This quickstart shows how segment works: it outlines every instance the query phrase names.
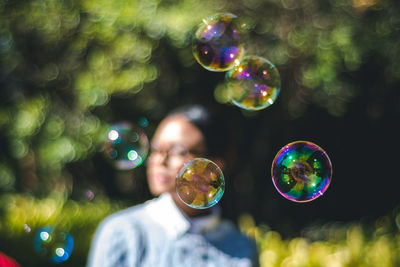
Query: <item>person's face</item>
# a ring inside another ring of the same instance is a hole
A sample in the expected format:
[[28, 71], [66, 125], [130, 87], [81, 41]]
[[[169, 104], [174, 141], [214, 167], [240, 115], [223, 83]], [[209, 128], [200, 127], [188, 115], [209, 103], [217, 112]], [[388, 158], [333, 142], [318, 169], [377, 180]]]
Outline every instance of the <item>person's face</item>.
[[147, 175], [150, 192], [154, 195], [159, 195], [165, 192], [175, 192], [175, 183], [176, 175], [185, 163], [204, 154], [206, 149], [203, 135], [199, 129], [193, 124], [188, 121], [182, 114], [176, 114], [168, 117], [161, 122], [156, 131], [153, 137], [151, 145], [151, 151], [148, 160]]

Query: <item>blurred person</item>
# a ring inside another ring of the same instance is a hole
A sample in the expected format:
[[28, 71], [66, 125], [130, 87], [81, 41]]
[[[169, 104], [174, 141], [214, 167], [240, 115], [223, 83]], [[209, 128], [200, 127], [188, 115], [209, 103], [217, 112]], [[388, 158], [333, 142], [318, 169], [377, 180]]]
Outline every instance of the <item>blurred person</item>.
[[214, 161], [222, 170], [226, 164], [222, 156], [227, 147], [226, 129], [223, 128], [224, 122], [220, 120], [209, 110], [201, 106], [194, 105], [180, 108], [169, 114], [158, 126], [154, 134], [151, 144], [151, 150], [147, 164], [147, 176], [150, 192], [157, 197], [144, 203], [118, 212], [108, 217], [101, 223], [94, 236], [87, 263], [87, 267], [127, 266], [258, 266], [258, 255], [256, 245], [254, 241], [238, 231], [232, 222], [221, 218], [219, 205], [206, 209], [193, 209], [182, 202], [176, 192], [175, 185], [176, 175], [186, 162], [198, 157], [204, 157]]

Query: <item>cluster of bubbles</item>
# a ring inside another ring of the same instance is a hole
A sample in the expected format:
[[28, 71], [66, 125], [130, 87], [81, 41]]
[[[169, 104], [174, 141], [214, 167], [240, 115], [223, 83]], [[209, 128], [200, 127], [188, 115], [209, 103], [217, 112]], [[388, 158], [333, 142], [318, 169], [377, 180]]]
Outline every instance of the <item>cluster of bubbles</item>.
[[[193, 40], [193, 54], [198, 63], [209, 71], [221, 72], [226, 71], [225, 80], [225, 90], [232, 103], [240, 108], [248, 110], [261, 110], [273, 104], [279, 95], [281, 84], [279, 72], [275, 66], [265, 58], [254, 55], [245, 55], [245, 31], [235, 15], [227, 13], [222, 13], [204, 19], [195, 32]], [[329, 157], [323, 149], [313, 143], [305, 141], [296, 141], [285, 146], [278, 152], [273, 161], [271, 169], [273, 183], [281, 195], [294, 202], [306, 202], [316, 199], [326, 191], [331, 181], [332, 167]], [[184, 165], [177, 175], [176, 184], [176, 190], [179, 197], [185, 204], [193, 208], [200, 209], [208, 208], [218, 203], [224, 192], [225, 186], [224, 177], [219, 167], [212, 161], [202, 158], [197, 158]]]
[[179, 197], [186, 205], [196, 209], [203, 209], [208, 208], [218, 203], [224, 193], [225, 187], [225, 183], [224, 176], [220, 168], [213, 162], [204, 158], [196, 158], [184, 164], [184, 165], [177, 175], [176, 182], [176, 190]]
[[60, 263], [64, 262], [69, 259], [73, 250], [74, 244], [74, 240], [71, 234], [64, 230], [60, 228], [50, 225], [39, 229], [36, 234], [34, 242], [34, 248], [37, 253], [44, 258], [52, 263]]
[[116, 169], [121, 170], [129, 170], [139, 166], [143, 163], [147, 156], [149, 149], [149, 142], [148, 138], [144, 132], [143, 129], [129, 122], [120, 122], [112, 125], [107, 132], [106, 139], [104, 146], [104, 151], [106, 155], [113, 163]]
[[[201, 66], [210, 71], [225, 72], [225, 86], [227, 94], [233, 104], [243, 109], [250, 110], [261, 110], [273, 104], [279, 95], [281, 84], [279, 72], [275, 66], [265, 58], [254, 55], [245, 55], [245, 48], [246, 30], [235, 15], [228, 13], [221, 13], [204, 19], [195, 32], [192, 45], [194, 57]], [[331, 163], [325, 151], [315, 144], [305, 141], [297, 141], [284, 146], [275, 157], [271, 170], [273, 183], [278, 191], [287, 199], [297, 202], [305, 202], [310, 201], [322, 195], [330, 184], [332, 173]], [[196, 209], [203, 209], [211, 207], [220, 201], [225, 189], [224, 175], [219, 167], [213, 162], [204, 158], [197, 158], [184, 165], [177, 175], [176, 182], [176, 190], [179, 197], [186, 205]], [[109, 129], [104, 147], [105, 154], [111, 159], [117, 169], [124, 170], [132, 169], [141, 165], [146, 158], [149, 148], [149, 141], [141, 128], [127, 122], [113, 124]], [[145, 128], [148, 124], [147, 119], [142, 119], [138, 124]]]
[[[273, 183], [278, 192], [287, 199], [296, 202], [309, 202], [323, 195], [329, 186], [332, 178], [332, 164], [326, 152], [320, 146], [308, 141], [296, 141], [286, 145], [279, 150], [273, 161], [271, 169], [271, 174]], [[187, 205], [196, 209], [203, 209], [211, 207], [219, 202], [225, 190], [225, 185], [224, 176], [220, 168], [213, 162], [204, 158], [197, 158], [186, 163], [177, 175], [176, 182], [176, 191], [180, 199]]]
[[243, 109], [250, 110], [259, 110], [267, 107], [274, 103], [280, 92], [280, 77], [277, 68], [265, 58], [253, 55], [245, 55], [245, 46], [246, 34], [245, 27], [234, 14], [222, 13], [204, 19], [195, 32], [193, 40], [193, 53], [198, 63], [206, 69], [212, 71], [227, 71], [225, 77], [225, 88], [228, 96], [233, 104]]
[[306, 202], [314, 200], [324, 194], [330, 184], [332, 175], [332, 167], [331, 162], [326, 152], [320, 147], [312, 142], [304, 141], [297, 141], [288, 144], [279, 150], [272, 163], [271, 172], [273, 183], [280, 194], [291, 201], [298, 202]]
[[[212, 71], [227, 71], [225, 77], [225, 86], [226, 94], [234, 105], [247, 110], [261, 110], [273, 104], [279, 95], [281, 84], [280, 75], [274, 64], [262, 57], [254, 55], [245, 55], [244, 42], [246, 38], [245, 29], [236, 16], [228, 13], [222, 13], [206, 18], [198, 27], [193, 39], [193, 53], [198, 63], [206, 69]], [[271, 170], [273, 182], [276, 188], [285, 198], [297, 202], [306, 202], [315, 199], [323, 194], [329, 186], [332, 175], [332, 166], [328, 156], [325, 151], [315, 144], [305, 141], [297, 141], [284, 146], [275, 157]], [[185, 181], [176, 186], [178, 193], [182, 200], [190, 206], [193, 201], [195, 192], [202, 192], [199, 182], [193, 182], [198, 177], [190, 178], [195, 165], [189, 162], [189, 167], [184, 167], [179, 174], [178, 181]], [[207, 207], [205, 197], [199, 197], [203, 207]], [[183, 178], [183, 173], [191, 179]]]
[[[272, 105], [276, 100], [280, 91], [280, 76], [276, 67], [265, 58], [253, 55], [245, 55], [244, 37], [246, 32], [234, 14], [223, 13], [206, 18], [199, 26], [193, 38], [193, 54], [200, 65], [210, 71], [226, 72], [225, 81], [227, 93], [233, 104], [243, 109], [250, 110], [260, 110]], [[331, 162], [326, 152], [316, 144], [306, 141], [296, 141], [286, 145], [277, 153], [272, 163], [271, 172], [273, 184], [281, 195], [294, 202], [308, 202], [320, 197], [327, 189], [331, 181], [332, 173], [332, 167]], [[204, 209], [212, 207], [220, 201], [225, 189], [225, 183], [224, 176], [220, 168], [211, 160], [204, 158], [196, 158], [185, 164], [176, 176], [176, 191], [180, 199], [188, 206], [197, 209]], [[104, 148], [105, 155], [111, 160], [117, 170], [129, 170], [140, 166], [146, 158], [149, 150], [149, 141], [142, 128], [129, 122], [120, 122], [112, 125], [107, 132]], [[53, 263], [62, 263], [69, 259], [73, 250], [74, 242], [73, 237], [65, 230], [52, 226], [45, 226], [36, 232], [34, 247], [37, 253]], [[147, 118], [141, 118], [138, 123], [141, 127], [145, 127], [149, 124]], [[85, 194], [88, 199], [93, 199], [94, 195], [91, 190], [87, 190]], [[31, 228], [25, 224], [24, 228], [26, 232], [31, 232]]]

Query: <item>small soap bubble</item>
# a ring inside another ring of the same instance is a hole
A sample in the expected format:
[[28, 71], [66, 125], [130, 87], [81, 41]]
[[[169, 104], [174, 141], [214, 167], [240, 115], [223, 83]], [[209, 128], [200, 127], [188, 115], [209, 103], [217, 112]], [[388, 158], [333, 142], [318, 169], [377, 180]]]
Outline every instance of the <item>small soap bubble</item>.
[[72, 236], [66, 231], [60, 228], [49, 225], [39, 229], [36, 234], [34, 244], [35, 251], [44, 258], [53, 263], [60, 263], [64, 262], [69, 259], [73, 250], [74, 245], [74, 241]]
[[179, 197], [186, 205], [196, 209], [206, 209], [218, 203], [224, 193], [225, 187], [225, 182], [223, 174], [220, 168], [213, 162], [204, 158], [198, 158], [186, 163], [177, 175], [176, 184], [176, 190]]
[[94, 198], [94, 194], [92, 190], [88, 189], [85, 191], [85, 196], [88, 200], [92, 200]]
[[243, 109], [250, 110], [261, 110], [273, 104], [279, 95], [280, 89], [280, 76], [276, 67], [266, 59], [258, 56], [246, 56], [232, 69], [226, 73], [225, 81], [226, 83], [227, 94], [230, 98], [233, 104]]
[[244, 47], [245, 31], [235, 15], [227, 13], [222, 13], [206, 18], [198, 27], [193, 39], [193, 44], [192, 48], [194, 56], [199, 64], [209, 71], [226, 71], [232, 68], [237, 61], [244, 55]]
[[314, 200], [324, 194], [330, 184], [332, 176], [332, 167], [331, 162], [326, 152], [316, 144], [306, 141], [297, 141], [288, 144], [282, 148], [276, 155], [273, 161], [271, 171], [273, 184], [281, 195], [290, 200], [296, 202], [306, 202]]
[[140, 117], [138, 121], [139, 126], [143, 127], [144, 128], [148, 126], [149, 124], [149, 122], [147, 118], [145, 117]]
[[120, 170], [128, 170], [139, 166], [143, 163], [147, 156], [149, 148], [149, 142], [148, 138], [142, 129], [128, 122], [122, 122], [112, 125], [108, 130], [104, 146], [104, 150], [107, 157], [113, 162], [115, 167]]
[[30, 233], [32, 229], [31, 228], [29, 225], [25, 224], [23, 225], [25, 232]]

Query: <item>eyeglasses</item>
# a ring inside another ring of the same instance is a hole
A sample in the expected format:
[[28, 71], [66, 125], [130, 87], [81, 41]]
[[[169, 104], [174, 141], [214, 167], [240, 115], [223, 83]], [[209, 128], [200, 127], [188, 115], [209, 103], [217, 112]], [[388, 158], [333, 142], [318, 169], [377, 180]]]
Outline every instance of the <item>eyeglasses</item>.
[[150, 152], [149, 158], [153, 159], [162, 156], [167, 157], [167, 159], [172, 161], [175, 160], [181, 160], [188, 156], [189, 155], [194, 155], [198, 156], [203, 154], [204, 153], [199, 150], [201, 149], [186, 149], [183, 147], [179, 145], [175, 145], [167, 149], [161, 149], [153, 147], [152, 148]]

